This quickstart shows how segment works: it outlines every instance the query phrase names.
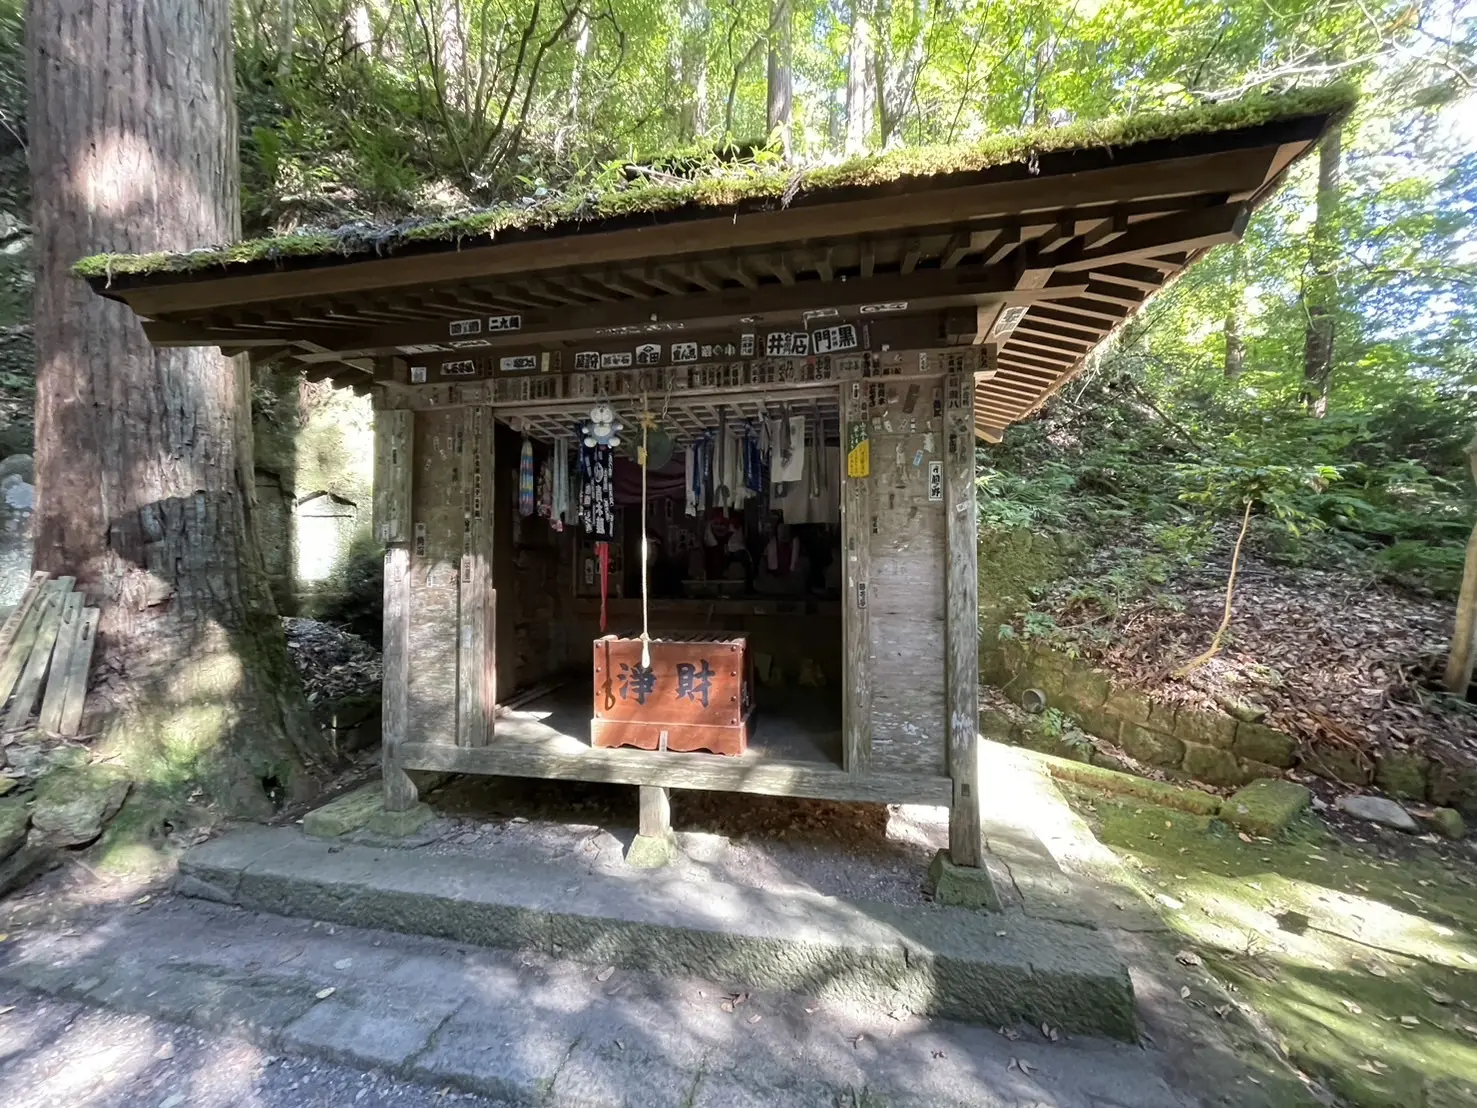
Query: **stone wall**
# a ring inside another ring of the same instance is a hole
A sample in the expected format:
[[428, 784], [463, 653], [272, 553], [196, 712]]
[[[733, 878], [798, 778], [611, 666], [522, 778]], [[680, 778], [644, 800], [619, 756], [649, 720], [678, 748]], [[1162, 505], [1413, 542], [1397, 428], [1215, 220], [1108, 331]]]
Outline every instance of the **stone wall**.
[[981, 732], [989, 738], [1118, 769], [1132, 769], [1116, 752], [1172, 777], [1190, 779], [1214, 786], [1235, 787], [1260, 777], [1277, 777], [1291, 767], [1349, 785], [1373, 785], [1398, 798], [1454, 807], [1477, 816], [1477, 766], [1414, 752], [1390, 751], [1363, 757], [1348, 747], [1308, 746], [1262, 722], [1160, 701], [1040, 642], [1006, 638], [981, 651], [981, 678], [1019, 706], [1034, 689], [1058, 715], [1027, 717], [986, 709], [981, 718]]

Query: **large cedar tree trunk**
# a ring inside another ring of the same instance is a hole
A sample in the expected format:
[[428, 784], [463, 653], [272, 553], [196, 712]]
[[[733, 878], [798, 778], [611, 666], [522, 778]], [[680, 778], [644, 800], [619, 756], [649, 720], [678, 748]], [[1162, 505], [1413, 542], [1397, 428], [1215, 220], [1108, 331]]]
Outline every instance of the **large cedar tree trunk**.
[[766, 120], [767, 132], [771, 137], [779, 127], [784, 148], [787, 154], [791, 148], [793, 99], [793, 39], [792, 32], [793, 12], [791, 0], [771, 0], [771, 22], [768, 35]]
[[1322, 419], [1327, 410], [1334, 354], [1337, 291], [1335, 274], [1338, 244], [1338, 212], [1340, 193], [1341, 131], [1336, 127], [1326, 135], [1319, 147], [1318, 187], [1310, 256], [1310, 271], [1304, 290], [1306, 321], [1304, 360], [1304, 400], [1308, 412]]
[[251, 527], [253, 483], [248, 364], [210, 349], [154, 350], [127, 308], [95, 295], [68, 271], [77, 258], [94, 253], [176, 250], [233, 240], [239, 231], [238, 175], [228, 0], [32, 0], [28, 16], [37, 375], [36, 567], [75, 576], [102, 612], [88, 725], [147, 782], [179, 793], [196, 785], [230, 813], [268, 814], [274, 782], [290, 796], [306, 795], [327, 752], [290, 663]]

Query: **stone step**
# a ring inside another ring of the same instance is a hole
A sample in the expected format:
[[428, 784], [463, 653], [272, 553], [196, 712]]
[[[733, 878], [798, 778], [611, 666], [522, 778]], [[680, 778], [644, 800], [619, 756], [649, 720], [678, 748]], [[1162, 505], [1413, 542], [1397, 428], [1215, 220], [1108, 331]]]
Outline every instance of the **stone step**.
[[808, 892], [774, 892], [719, 882], [687, 882], [662, 871], [632, 871], [630, 875], [593, 874], [545, 865], [440, 856], [400, 848], [324, 842], [290, 828], [240, 830], [194, 848], [180, 861], [179, 892], [251, 909], [341, 924], [427, 935], [496, 948], [528, 950], [576, 962], [620, 967], [665, 976], [697, 976], [764, 989], [984, 1024], [1047, 1023], [1066, 1032], [1135, 1039], [1134, 999], [1127, 969], [1106, 936], [1089, 927], [1009, 913], [849, 902]]

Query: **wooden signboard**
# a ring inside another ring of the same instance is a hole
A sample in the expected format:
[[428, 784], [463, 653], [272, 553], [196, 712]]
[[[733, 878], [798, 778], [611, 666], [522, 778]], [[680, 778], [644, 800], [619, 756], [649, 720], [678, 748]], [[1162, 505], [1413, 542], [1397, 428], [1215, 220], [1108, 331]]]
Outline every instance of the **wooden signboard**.
[[594, 641], [594, 712], [591, 735], [594, 747], [635, 746], [645, 750], [706, 751], [736, 756], [745, 753], [753, 705], [752, 674], [746, 639], [703, 635], [651, 640], [649, 667], [642, 667], [640, 638], [608, 635]]

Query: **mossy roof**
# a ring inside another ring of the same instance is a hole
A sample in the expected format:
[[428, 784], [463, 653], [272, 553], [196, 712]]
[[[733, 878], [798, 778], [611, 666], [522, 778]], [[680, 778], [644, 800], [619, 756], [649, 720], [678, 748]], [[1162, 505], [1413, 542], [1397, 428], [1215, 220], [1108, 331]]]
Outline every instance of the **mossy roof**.
[[99, 254], [78, 261], [73, 271], [81, 277], [108, 280], [120, 276], [200, 274], [289, 259], [340, 260], [393, 253], [401, 249], [486, 245], [500, 234], [519, 231], [568, 232], [626, 217], [697, 209], [718, 213], [755, 205], [787, 204], [833, 191], [892, 186], [1032, 162], [1043, 155], [1127, 146], [1238, 130], [1301, 117], [1338, 116], [1348, 112], [1356, 97], [1350, 86], [1338, 85], [1278, 94], [1263, 94], [1176, 111], [1140, 114], [1020, 130], [968, 144], [915, 147], [804, 168], [766, 159], [698, 162], [691, 175], [625, 173], [614, 182], [596, 181], [443, 219], [409, 220], [383, 227], [357, 223], [330, 230], [274, 236], [177, 253]]

